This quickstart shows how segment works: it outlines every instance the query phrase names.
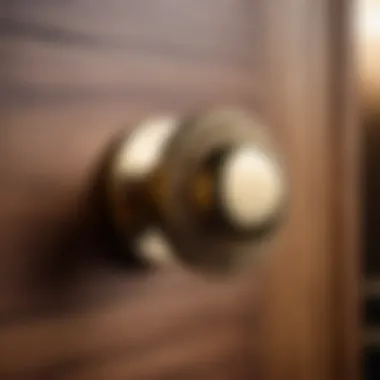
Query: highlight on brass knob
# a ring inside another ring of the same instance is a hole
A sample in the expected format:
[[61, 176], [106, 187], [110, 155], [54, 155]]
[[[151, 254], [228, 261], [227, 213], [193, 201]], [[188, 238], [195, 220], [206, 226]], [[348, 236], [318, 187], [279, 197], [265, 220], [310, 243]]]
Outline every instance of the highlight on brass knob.
[[160, 117], [148, 119], [135, 126], [120, 138], [109, 164], [106, 185], [107, 202], [112, 222], [128, 252], [147, 264], [158, 266], [176, 262], [204, 271], [225, 273], [234, 272], [246, 266], [265, 248], [265, 243], [282, 220], [287, 192], [283, 167], [268, 131], [256, 118], [241, 110], [233, 109], [220, 109], [187, 117]]

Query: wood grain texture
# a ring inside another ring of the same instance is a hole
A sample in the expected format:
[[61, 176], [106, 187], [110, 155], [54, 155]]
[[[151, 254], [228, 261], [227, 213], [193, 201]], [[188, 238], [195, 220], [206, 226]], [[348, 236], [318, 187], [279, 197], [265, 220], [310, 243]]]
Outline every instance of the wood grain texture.
[[[333, 185], [335, 150], [334, 142], [344, 131], [345, 120], [333, 117], [329, 101], [341, 83], [331, 80], [331, 69], [337, 64], [331, 53], [330, 40], [334, 18], [328, 1], [292, 0], [283, 1], [209, 0], [52, 1], [0, 0], [0, 7], [0, 186], [0, 373], [2, 378], [19, 379], [47, 378], [78, 379], [254, 379], [259, 360], [255, 360], [258, 341], [265, 341], [266, 378], [286, 380], [334, 379], [334, 359], [337, 346], [334, 319], [339, 291], [332, 289], [335, 259], [346, 249], [332, 242], [331, 233], [336, 227], [348, 231], [339, 217], [343, 211], [332, 207], [337, 191]], [[93, 193], [94, 181], [103, 152], [115, 132], [153, 113], [182, 113], [194, 109], [228, 104], [242, 106], [257, 114], [274, 133], [285, 154], [292, 195], [288, 220], [269, 250], [267, 262], [260, 268], [253, 268], [240, 278], [227, 280], [200, 278], [182, 269], [157, 273], [141, 273], [124, 268], [109, 257], [116, 247], [103, 222], [99, 206]], [[341, 45], [345, 36], [339, 35], [334, 43]], [[339, 129], [332, 129], [332, 121], [339, 123]], [[262, 297], [256, 296], [259, 281]], [[260, 319], [254, 318], [260, 308]]]
[[[75, 310], [60, 312], [48, 315], [36, 315], [25, 320], [14, 320], [1, 329], [0, 334], [1, 361], [0, 366], [2, 376], [33, 374], [37, 376], [57, 376], [57, 378], [105, 378], [157, 378], [189, 372], [206, 371], [222, 366], [232, 375], [241, 373], [244, 368], [244, 360], [241, 355], [244, 347], [241, 331], [238, 321], [244, 321], [244, 313], [237, 299], [243, 300], [237, 289], [227, 287], [200, 291], [194, 283], [187, 289], [182, 285], [180, 292], [157, 287], [157, 283], [151, 279], [146, 279], [151, 285], [140, 285], [140, 289], [145, 286], [148, 293], [139, 297], [135, 293], [126, 303], [128, 296], [102, 304], [97, 300], [96, 306], [86, 308], [82, 305]], [[171, 285], [176, 284], [171, 278]]]

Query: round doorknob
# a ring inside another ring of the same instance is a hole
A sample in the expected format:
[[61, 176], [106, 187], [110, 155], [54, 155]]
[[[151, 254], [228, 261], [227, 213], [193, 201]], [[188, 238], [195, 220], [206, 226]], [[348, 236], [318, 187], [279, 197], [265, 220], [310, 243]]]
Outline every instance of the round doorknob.
[[107, 181], [107, 202], [112, 222], [128, 251], [144, 262], [155, 265], [165, 265], [171, 262], [179, 262], [202, 270], [216, 272], [232, 272], [242, 268], [263, 249], [263, 244], [282, 220], [287, 190], [283, 166], [269, 133], [255, 118], [240, 110], [232, 109], [222, 109], [182, 118], [162, 117], [148, 119], [135, 126], [132, 130], [122, 135], [109, 163]]

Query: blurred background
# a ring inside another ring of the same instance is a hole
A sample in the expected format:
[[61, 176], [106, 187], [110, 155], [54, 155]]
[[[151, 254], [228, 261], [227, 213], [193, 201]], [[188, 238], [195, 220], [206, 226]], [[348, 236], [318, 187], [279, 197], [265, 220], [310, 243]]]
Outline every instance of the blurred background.
[[357, 23], [359, 75], [361, 127], [363, 131], [364, 140], [363, 151], [364, 156], [365, 202], [365, 217], [364, 234], [365, 250], [363, 267], [364, 271], [364, 312], [365, 334], [364, 343], [366, 378], [371, 379], [380, 378], [380, 241], [379, 237], [380, 219], [380, 204], [378, 197], [380, 190], [380, 52], [380, 2], [376, 0], [359, 0], [357, 11]]

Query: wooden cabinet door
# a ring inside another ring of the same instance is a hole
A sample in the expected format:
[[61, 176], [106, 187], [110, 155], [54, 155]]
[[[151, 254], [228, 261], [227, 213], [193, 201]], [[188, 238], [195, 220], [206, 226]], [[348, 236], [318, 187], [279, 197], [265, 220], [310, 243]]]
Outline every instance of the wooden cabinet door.
[[[266, 379], [297, 380], [349, 378], [355, 374], [356, 357], [354, 340], [355, 314], [355, 285], [356, 210], [355, 203], [356, 143], [352, 124], [348, 19], [348, 6], [343, 2], [300, 0], [139, 0], [1, 1], [0, 6], [0, 378], [4, 379], [254, 379], [261, 372]], [[248, 270], [244, 275], [226, 279], [205, 278], [185, 270], [165, 270], [142, 274], [119, 266], [108, 258], [114, 247], [88, 203], [101, 152], [118, 129], [152, 114], [175, 113], [226, 105], [238, 105], [260, 116], [283, 150], [291, 193], [287, 220], [275, 237], [262, 263]]]

